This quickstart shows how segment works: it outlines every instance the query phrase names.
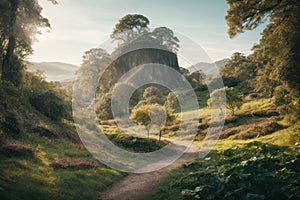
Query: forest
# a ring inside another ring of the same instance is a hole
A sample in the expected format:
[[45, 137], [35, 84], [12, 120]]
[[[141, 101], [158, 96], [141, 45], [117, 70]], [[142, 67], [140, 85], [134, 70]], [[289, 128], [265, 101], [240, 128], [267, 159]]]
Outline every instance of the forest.
[[[76, 72], [77, 79], [64, 81], [47, 81], [42, 71], [30, 72], [29, 56], [33, 54], [33, 46], [42, 29], [52, 30], [48, 19], [42, 15], [42, 8], [38, 0], [0, 0], [0, 148], [0, 199], [38, 199], [166, 199], [261, 200], [296, 200], [300, 198], [300, 3], [296, 0], [227, 0], [228, 8], [225, 18], [228, 29], [227, 36], [233, 39], [247, 31], [253, 31], [263, 24], [267, 24], [258, 43], [253, 45], [250, 55], [235, 51], [229, 58], [207, 65], [219, 72], [218, 76], [206, 73], [207, 66], [186, 68], [180, 65], [178, 52], [183, 45], [175, 31], [165, 26], [150, 28], [151, 20], [142, 14], [127, 14], [118, 20], [111, 31], [110, 39], [117, 45], [112, 52], [100, 46], [85, 50], [82, 56], [82, 63]], [[111, 152], [103, 151], [110, 143], [132, 155], [140, 155], [138, 162]], [[209, 141], [215, 142], [204, 157], [199, 156], [199, 150]], [[169, 151], [161, 152], [150, 166], [146, 157], [170, 146]], [[49, 0], [47, 4], [60, 6], [59, 1]], [[168, 164], [167, 155], [172, 155], [177, 158]], [[161, 162], [163, 167], [154, 170], [153, 166]], [[215, 140], [211, 134], [220, 129]], [[139, 167], [146, 169], [139, 174]], [[191, 140], [188, 148], [184, 143]], [[220, 115], [216, 120], [213, 113]], [[188, 83], [185, 89], [181, 83]], [[137, 82], [131, 82], [135, 77]], [[127, 97], [129, 102], [123, 102]]]

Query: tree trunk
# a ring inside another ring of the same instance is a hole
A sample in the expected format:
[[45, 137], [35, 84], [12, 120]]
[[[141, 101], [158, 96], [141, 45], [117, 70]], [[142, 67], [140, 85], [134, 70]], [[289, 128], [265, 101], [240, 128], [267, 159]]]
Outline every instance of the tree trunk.
[[161, 141], [162, 131], [160, 129], [159, 134], [159, 141]]
[[9, 81], [17, 85], [19, 80], [16, 80], [16, 76], [17, 77], [20, 70], [13, 65], [17, 64], [13, 61], [15, 61], [14, 57], [14, 51], [16, 44], [16, 26], [17, 12], [19, 0], [11, 0], [10, 3], [11, 4], [10, 11], [9, 31], [8, 45], [6, 51], [6, 53], [3, 60], [2, 67], [2, 74], [1, 78], [5, 81]]
[[150, 129], [147, 130], [148, 136], [148, 152], [150, 152], [150, 144], [151, 146], [150, 141], [151, 143], [150, 138]]

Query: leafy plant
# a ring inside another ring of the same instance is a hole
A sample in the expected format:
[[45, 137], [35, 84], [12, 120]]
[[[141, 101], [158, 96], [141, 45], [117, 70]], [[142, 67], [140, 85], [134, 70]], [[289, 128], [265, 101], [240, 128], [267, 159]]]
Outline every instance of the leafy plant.
[[65, 105], [63, 100], [57, 96], [54, 92], [50, 91], [48, 91], [39, 94], [30, 98], [29, 100], [32, 106], [34, 107], [40, 112], [46, 116], [53, 120], [60, 120], [63, 116], [65, 113]]
[[[300, 179], [300, 156], [299, 149], [293, 148], [283, 147], [257, 142], [253, 142], [240, 147], [238, 146], [217, 152], [212, 152], [204, 159], [199, 159], [193, 162], [187, 164], [182, 168], [175, 172], [167, 180], [171, 185], [164, 187], [165, 182], [161, 183], [160, 191], [157, 192], [153, 198], [158, 199], [167, 199], [172, 196], [182, 200], [194, 199], [233, 200], [276, 199], [280, 200], [287, 199], [300, 199], [300, 193], [299, 187]], [[173, 191], [177, 191], [176, 195]]]
[[20, 128], [18, 122], [16, 113], [8, 112], [5, 117], [5, 121], [2, 123], [1, 128], [8, 136], [15, 137], [20, 133]]

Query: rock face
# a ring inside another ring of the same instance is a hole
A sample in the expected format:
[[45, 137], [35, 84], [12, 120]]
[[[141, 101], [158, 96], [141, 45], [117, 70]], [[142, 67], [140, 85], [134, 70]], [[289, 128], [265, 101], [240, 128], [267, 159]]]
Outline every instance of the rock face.
[[[117, 57], [109, 66], [105, 71], [101, 78], [99, 82], [99, 86], [100, 90], [98, 91], [96, 103], [97, 105], [99, 115], [99, 119], [111, 119], [112, 117], [110, 105], [111, 92], [115, 85], [120, 79], [125, 74], [132, 69], [136, 67], [143, 66], [134, 72], [134, 75], [129, 77], [134, 77], [135, 80], [140, 83], [144, 83], [144, 79], [151, 80], [155, 79], [158, 80], [162, 80], [165, 82], [171, 83], [172, 86], [177, 85], [177, 80], [181, 77], [180, 73], [177, 73], [177, 76], [171, 75], [169, 70], [166, 66], [170, 67], [176, 71], [180, 71], [178, 63], [177, 55], [169, 51], [160, 49], [152, 48], [144, 48], [131, 51], [120, 56], [113, 56]], [[102, 116], [106, 108], [108, 115]], [[157, 64], [160, 64], [165, 66], [164, 68], [159, 67]], [[153, 63], [157, 65], [145, 65]]]
[[140, 49], [133, 51], [132, 51], [121, 56], [112, 63], [112, 67], [113, 65], [115, 67], [117, 72], [123, 74], [130, 70], [131, 69], [140, 65], [152, 63], [156, 63], [165, 65], [170, 67], [178, 71], [179, 71], [178, 59], [176, 54], [165, 50], [148, 48], [146, 49]]
[[[119, 79], [127, 72], [132, 69], [136, 67], [141, 67], [134, 71], [134, 78], [140, 82], [144, 82], [147, 78], [147, 80], [156, 80], [166, 82], [170, 84], [174, 85], [179, 81], [176, 81], [176, 77], [170, 73], [169, 67], [179, 72], [179, 68], [177, 56], [176, 54], [165, 50], [157, 49], [148, 48], [144, 49], [139, 49], [125, 54], [116, 59], [112, 64], [115, 72], [113, 76], [114, 83], [118, 82]], [[161, 67], [159, 64], [164, 65]]]
[[[164, 82], [174, 83], [180, 74], [178, 73], [176, 77], [169, 72], [168, 66], [176, 71], [180, 72], [177, 56], [175, 53], [166, 50], [151, 48], [145, 48], [128, 52], [120, 56], [113, 56], [117, 58], [109, 65], [109, 66], [105, 71], [99, 82], [101, 84], [108, 82], [106, 85], [106, 93], [119, 81], [121, 77], [133, 68], [143, 66], [143, 68], [138, 68], [140, 69], [133, 72], [137, 73], [133, 76], [142, 81], [146, 78], [152, 80], [153, 80], [151, 76], [155, 76], [155, 79], [164, 80]], [[164, 66], [164, 67], [157, 66], [160, 64]]]

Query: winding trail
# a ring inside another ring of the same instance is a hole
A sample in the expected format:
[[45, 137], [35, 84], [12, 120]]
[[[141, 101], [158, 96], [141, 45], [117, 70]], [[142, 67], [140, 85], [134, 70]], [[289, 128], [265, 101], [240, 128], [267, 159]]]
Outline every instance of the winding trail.
[[159, 170], [147, 173], [137, 174], [132, 173], [127, 176], [123, 179], [113, 185], [105, 191], [99, 194], [99, 200], [134, 200], [139, 198], [145, 195], [151, 191], [171, 170], [175, 169], [192, 160], [196, 158], [198, 154], [198, 147], [193, 143], [186, 152], [176, 161], [170, 165], [166, 167]]

